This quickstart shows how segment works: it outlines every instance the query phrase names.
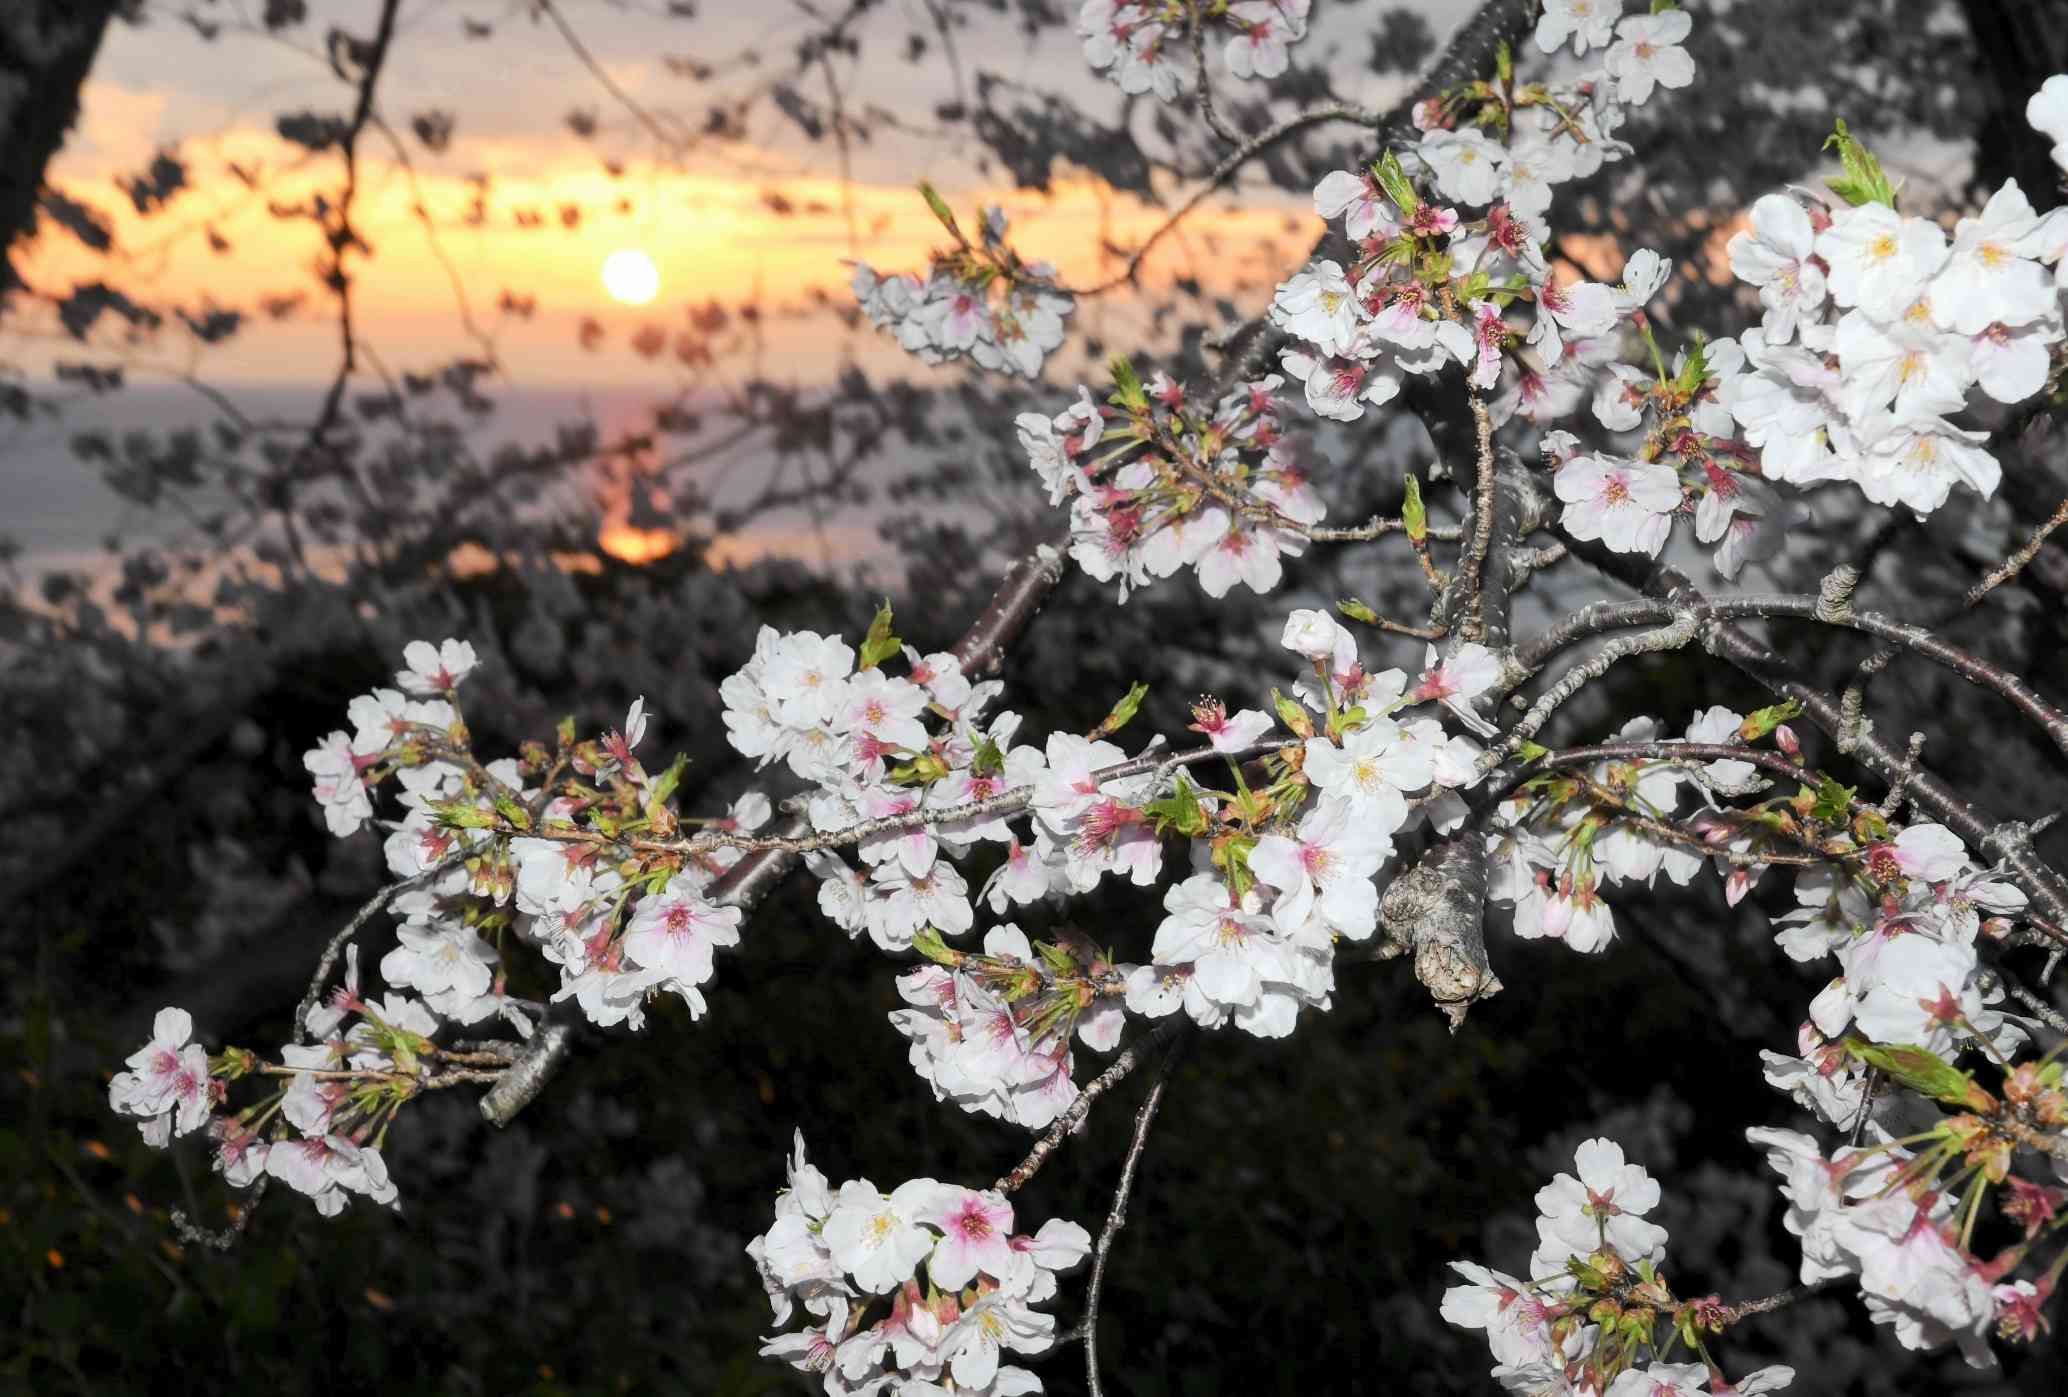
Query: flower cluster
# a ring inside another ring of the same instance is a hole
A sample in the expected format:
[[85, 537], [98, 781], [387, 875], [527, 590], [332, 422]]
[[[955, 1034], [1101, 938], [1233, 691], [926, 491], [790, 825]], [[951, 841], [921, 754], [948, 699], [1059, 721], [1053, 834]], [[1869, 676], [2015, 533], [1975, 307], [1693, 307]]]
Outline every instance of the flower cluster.
[[1917, 1045], [1946, 1057], [1974, 1038], [1985, 1040], [2000, 1059], [2026, 1039], [2021, 1028], [1988, 1006], [2002, 991], [1987, 989], [1975, 942], [1986, 917], [2006, 917], [2024, 911], [2027, 897], [2015, 885], [1971, 863], [1959, 838], [1936, 824], [1914, 824], [1892, 835], [1875, 816], [1862, 815], [1863, 830], [1829, 841], [1840, 863], [1803, 871], [1794, 890], [1800, 908], [1784, 916], [1776, 940], [1790, 958], [1807, 963], [1832, 955], [1843, 970], [1810, 1004], [1810, 1023], [1827, 1040], [1837, 1039], [1850, 1027], [1882, 1043]]
[[[819, 634], [762, 632], [753, 661], [723, 686], [734, 745], [765, 762], [784, 755], [817, 786], [804, 803], [825, 845], [805, 854], [821, 881], [820, 906], [835, 923], [892, 951], [916, 949], [933, 963], [902, 976], [894, 1024], [911, 1041], [911, 1063], [940, 1099], [1033, 1129], [1047, 1125], [1076, 1098], [1072, 1038], [1102, 1052], [1116, 1045], [1125, 1010], [1156, 1018], [1182, 1008], [1196, 1023], [1275, 1037], [1291, 1033], [1301, 1008], [1328, 1008], [1336, 941], [1368, 939], [1377, 927], [1378, 873], [1393, 851], [1393, 835], [1425, 817], [1446, 828], [1465, 813], [1458, 791], [1480, 780], [1480, 748], [1411, 709], [1430, 704], [1483, 730], [1469, 704], [1496, 681], [1500, 666], [1485, 646], [1465, 645], [1411, 682], [1400, 670], [1367, 672], [1352, 634], [1323, 612], [1292, 612], [1281, 640], [1311, 671], [1273, 704], [1291, 735], [1272, 740], [1272, 716], [1202, 698], [1193, 713], [1207, 746], [1155, 766], [1102, 739], [1132, 717], [1135, 693], [1091, 736], [1051, 734], [1042, 747], [1016, 746], [1018, 715], [977, 721], [999, 686], [949, 681], [954, 658], [904, 652], [920, 681], [887, 677], [874, 665], [901, 649], [884, 611], [860, 651]], [[943, 939], [974, 927], [966, 881], [950, 861], [969, 858], [981, 842], [1004, 847], [980, 894], [995, 912], [1089, 890], [1108, 874], [1153, 887], [1172, 836], [1189, 844], [1193, 874], [1168, 891], [1147, 964], [1127, 964], [1069, 934], [1038, 946], [1011, 923], [989, 930], [981, 954], [953, 950]], [[926, 712], [889, 747], [839, 716], [857, 711], [859, 692], [891, 711]], [[1196, 783], [1185, 773], [1213, 760], [1227, 763], [1231, 789]], [[857, 871], [838, 850], [852, 845], [869, 868]]]
[[1326, 509], [1308, 482], [1305, 442], [1282, 431], [1276, 374], [1242, 385], [1210, 406], [1190, 404], [1183, 387], [1160, 371], [1144, 386], [1124, 358], [1111, 365], [1117, 388], [1103, 408], [1081, 387], [1077, 404], [1052, 417], [1027, 412], [1016, 419], [1020, 442], [1054, 505], [1068, 502], [1071, 513], [1071, 556], [1094, 580], [1119, 582], [1119, 596], [1187, 567], [1195, 568], [1203, 591], [1218, 598], [1240, 583], [1260, 593], [1275, 589], [1282, 577], [1281, 556], [1299, 556], [1306, 547], [1306, 530], [1322, 520]]
[[391, 774], [411, 797], [434, 798], [452, 788], [461, 772], [448, 762], [435, 759], [439, 749], [467, 740], [452, 697], [459, 683], [478, 663], [471, 644], [449, 638], [439, 648], [419, 639], [405, 647], [406, 668], [396, 674], [397, 689], [381, 688], [353, 700], [346, 711], [354, 732], [333, 731], [303, 758], [305, 767], [314, 778], [314, 792], [333, 836], [351, 835], [372, 818], [371, 788]]
[[[430, 1038], [438, 1023], [421, 1005], [399, 994], [371, 1003], [357, 993], [355, 958], [352, 978], [331, 1003], [310, 1012], [314, 1044], [283, 1045], [278, 1063], [266, 1063], [247, 1050], [232, 1048], [212, 1057], [192, 1037], [191, 1016], [171, 1006], [156, 1014], [151, 1041], [128, 1059], [129, 1070], [111, 1079], [108, 1098], [115, 1112], [139, 1118], [140, 1133], [149, 1144], [163, 1148], [174, 1138], [204, 1130], [214, 1143], [213, 1166], [232, 1187], [244, 1188], [268, 1176], [307, 1196], [324, 1216], [336, 1215], [354, 1194], [393, 1208], [400, 1198], [380, 1149], [387, 1125], [403, 1102], [435, 1082], [426, 1061], [439, 1055]], [[276, 1082], [270, 1095], [232, 1114], [226, 1107], [230, 1083], [250, 1076]]]
[[[996, 681], [971, 685], [953, 654], [921, 655], [892, 637], [886, 608], [858, 653], [842, 640], [808, 631], [784, 635], [763, 626], [751, 661], [720, 685], [728, 737], [736, 749], [765, 765], [780, 758], [814, 787], [806, 806], [813, 829], [824, 835], [876, 820], [894, 823], [879, 836], [857, 842], [864, 873], [831, 848], [812, 851], [807, 863], [820, 880], [821, 910], [851, 935], [865, 933], [885, 951], [906, 950], [924, 927], [959, 935], [975, 925], [969, 885], [952, 861], [986, 840], [1010, 845], [1016, 875], [1008, 884], [1023, 902], [1046, 893], [1052, 849], [1023, 850], [998, 818], [928, 823], [928, 812], [980, 801], [1031, 780], [1043, 762], [1039, 750], [1011, 747], [1020, 719], [1008, 710], [984, 722], [984, 712], [1003, 690]], [[881, 665], [902, 654], [908, 674], [892, 676]]]
[[[1473, 389], [1491, 396], [1494, 420], [1550, 421], [1579, 405], [1597, 368], [1614, 353], [1610, 333], [1640, 310], [1665, 281], [1665, 263], [1649, 251], [1631, 256], [1622, 286], [1560, 279], [1542, 253], [1555, 186], [1593, 173], [1629, 150], [1613, 138], [1627, 105], [1648, 100], [1655, 85], [1683, 86], [1693, 71], [1677, 42], [1690, 22], [1682, 12], [1624, 20], [1631, 32], [1611, 49], [1612, 67], [1560, 86], [1469, 81], [1416, 109], [1421, 138], [1403, 159], [1391, 152], [1367, 170], [1330, 172], [1314, 189], [1316, 213], [1341, 223], [1357, 254], [1348, 266], [1324, 258], [1282, 284], [1271, 307], [1272, 322], [1304, 343], [1282, 352], [1285, 371], [1303, 383], [1309, 406], [1320, 416], [1349, 422], [1397, 397], [1408, 374], [1428, 375], [1459, 364]], [[1595, 481], [1594, 496], [1638, 522], [1680, 504], [1644, 482], [1633, 505], [1627, 481]], [[1575, 32], [1585, 53], [1595, 11], [1547, 9], [1538, 38], [1548, 46]], [[1534, 313], [1526, 329], [1509, 323], [1508, 312], [1526, 303]], [[1558, 28], [1579, 15], [1579, 29]]]
[[[571, 723], [561, 725], [555, 751], [532, 743], [523, 759], [476, 760], [459, 706], [458, 685], [476, 661], [471, 645], [449, 639], [439, 647], [414, 641], [404, 653], [410, 667], [396, 676], [402, 691], [382, 689], [353, 700], [348, 710], [357, 732], [334, 734], [306, 758], [332, 831], [348, 834], [373, 817], [372, 794], [392, 775], [403, 817], [390, 823], [384, 851], [391, 873], [414, 883], [389, 903], [400, 922], [398, 945], [383, 958], [380, 972], [391, 987], [413, 989], [437, 1019], [468, 1025], [499, 1016], [530, 1027], [504, 993], [494, 941], [505, 930], [540, 949], [562, 972], [555, 1000], [574, 999], [592, 1022], [640, 1027], [648, 995], [673, 992], [699, 1017], [715, 950], [737, 944], [740, 911], [707, 903], [701, 890], [741, 856], [737, 849], [664, 847], [652, 837], [674, 835], [680, 822], [671, 805], [681, 768], [649, 774], [633, 753], [648, 723], [643, 702], [632, 705], [622, 731], [578, 743]], [[770, 814], [767, 799], [753, 794], [715, 824], [736, 830], [758, 827]]]
[[[1558, 939], [1582, 954], [1601, 951], [1615, 938], [1613, 911], [1601, 895], [1603, 887], [1625, 882], [1650, 886], [1659, 875], [1683, 887], [1714, 857], [1724, 874], [1727, 899], [1734, 905], [1751, 888], [1759, 867], [1731, 857], [1767, 847], [1769, 837], [1756, 820], [1744, 819], [1720, 805], [1721, 798], [1759, 790], [1752, 764], [1734, 760], [1630, 759], [1532, 777], [1498, 808], [1489, 838], [1489, 900], [1514, 908], [1514, 930], [1519, 937]], [[1774, 731], [1786, 710], [1763, 710], [1749, 719], [1719, 705], [1696, 714], [1683, 735], [1690, 742], [1733, 744]], [[1625, 743], [1652, 743], [1661, 736], [1657, 721], [1644, 716], [1628, 721], [1614, 740]], [[1668, 837], [1674, 825], [1690, 826], [1699, 833], [1684, 840]], [[1684, 796], [1692, 796], [1696, 809], [1677, 814]]]
[[[1808, 1284], [1854, 1275], [1873, 1322], [1890, 1326], [1903, 1347], [1916, 1350], [1956, 1343], [1972, 1367], [1994, 1367], [1996, 1360], [1986, 1341], [1991, 1329], [2007, 1338], [2029, 1340], [2047, 1325], [2042, 1311], [2058, 1281], [2058, 1264], [2036, 1281], [2002, 1279], [2040, 1236], [2053, 1232], [2068, 1190], [2010, 1177], [2005, 1215], [2022, 1226], [2023, 1238], [1995, 1260], [1980, 1259], [1969, 1249], [1976, 1210], [1934, 1186], [1946, 1165], [1999, 1153], [2007, 1160], [2010, 1151], [1972, 1116], [1936, 1131], [1919, 1153], [1875, 1130], [1876, 1145], [1839, 1149], [1829, 1155], [1809, 1136], [1783, 1129], [1749, 1128], [1748, 1139], [1765, 1148], [1788, 1205], [1783, 1222], [1802, 1245], [1801, 1279]], [[2055, 1065], [2048, 1085], [2029, 1067], [2021, 1074], [2027, 1103], [2060, 1118], [2067, 1105]]]
[[906, 274], [880, 275], [865, 264], [857, 262], [852, 287], [864, 312], [875, 326], [894, 335], [903, 348], [931, 365], [965, 356], [982, 368], [1036, 377], [1046, 356], [1063, 343], [1065, 318], [1074, 310], [1074, 296], [1055, 285], [1055, 269], [1045, 262], [1023, 263], [1005, 241], [1008, 220], [1001, 209], [993, 208], [984, 217], [978, 241], [971, 244], [938, 196], [927, 190], [930, 204], [956, 242], [954, 249], [934, 254], [927, 278]]
[[1312, 0], [1238, 0], [1210, 4], [1202, 0], [1084, 0], [1077, 19], [1086, 61], [1096, 71], [1103, 72], [1127, 94], [1153, 93], [1159, 101], [1174, 101], [1183, 89], [1182, 71], [1191, 64], [1190, 26], [1197, 24], [1224, 36], [1222, 51], [1227, 70], [1238, 78], [1274, 78], [1287, 71], [1290, 45], [1305, 37]]
[[[1714, 1300], [1678, 1301], [1659, 1270], [1665, 1259], [1666, 1230], [1644, 1218], [1661, 1200], [1659, 1185], [1612, 1140], [1597, 1138], [1584, 1141], [1575, 1152], [1575, 1174], [1561, 1173], [1536, 1195], [1538, 1247], [1530, 1262], [1530, 1281], [1467, 1262], [1450, 1263], [1467, 1284], [1447, 1289], [1440, 1308], [1444, 1318], [1458, 1327], [1483, 1330], [1496, 1364], [1492, 1374], [1508, 1392], [1535, 1394], [1605, 1393], [1607, 1397], [1678, 1397], [1706, 1392], [1748, 1394], [1781, 1391], [1793, 1383], [1793, 1369], [1773, 1365], [1730, 1384], [1694, 1340], [1699, 1331], [1719, 1329]], [[1665, 1362], [1676, 1342], [1685, 1342], [1702, 1363]]]
[[1072, 942], [1035, 949], [1016, 925], [1004, 924], [987, 933], [982, 956], [951, 951], [936, 941], [923, 948], [937, 962], [898, 977], [898, 990], [910, 1007], [891, 1013], [891, 1021], [910, 1041], [911, 1066], [933, 1088], [936, 1099], [1034, 1130], [1045, 1128], [1077, 1099], [1071, 1043], [1073, 1035], [1098, 1052], [1116, 1047], [1125, 1020], [1118, 998], [1126, 977], [1092, 947]]
[[1037, 1308], [1056, 1296], [1058, 1275], [1079, 1265], [1092, 1249], [1089, 1233], [1077, 1224], [1054, 1218], [1032, 1234], [1015, 1234], [1013, 1205], [1003, 1194], [923, 1178], [907, 1181], [886, 1193], [864, 1178], [833, 1186], [818, 1168], [806, 1161], [801, 1131], [788, 1167], [788, 1187], [777, 1196], [774, 1225], [747, 1246], [768, 1294], [777, 1326], [787, 1325], [800, 1307], [814, 1322], [767, 1340], [761, 1352], [822, 1378], [828, 1394], [864, 1393], [885, 1390], [1011, 1395], [1041, 1392], [1040, 1379], [1027, 1370], [1002, 1361], [1006, 1354], [1040, 1355], [1055, 1343], [1055, 1317]]
[[[1734, 236], [1727, 251], [1736, 277], [1759, 288], [1763, 323], [1739, 338], [1749, 370], [1726, 387], [1721, 397], [1768, 478], [1805, 485], [1834, 480], [1851, 481], [1873, 502], [1926, 514], [1942, 506], [1956, 485], [1989, 497], [2000, 480], [2000, 465], [1984, 445], [1986, 434], [1952, 424], [1975, 390], [1998, 403], [2015, 404], [2044, 389], [2054, 346], [2063, 340], [2061, 291], [2068, 286], [2068, 207], [2040, 217], [2013, 179], [1996, 192], [1979, 216], [1960, 219], [1950, 242], [1936, 222], [1896, 210], [1896, 190], [1842, 124], [1836, 137], [1848, 174], [1832, 184], [1842, 203], [1804, 205], [1791, 195], [1767, 194], [1753, 205], [1750, 228]], [[2046, 119], [2043, 91], [2033, 102], [2035, 126]]]

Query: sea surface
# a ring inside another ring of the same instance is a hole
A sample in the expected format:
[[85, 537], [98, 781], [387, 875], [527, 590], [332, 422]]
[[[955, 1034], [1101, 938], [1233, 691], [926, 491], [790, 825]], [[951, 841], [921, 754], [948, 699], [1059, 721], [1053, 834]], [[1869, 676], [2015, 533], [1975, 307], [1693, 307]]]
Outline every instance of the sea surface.
[[[99, 467], [81, 460], [72, 446], [78, 433], [99, 431], [120, 439], [125, 433], [194, 427], [205, 431], [222, 416], [216, 405], [185, 385], [148, 384], [68, 401], [56, 417], [0, 424], [0, 538], [17, 550], [17, 566], [30, 576], [55, 569], [99, 570], [108, 564], [112, 550], [149, 542], [174, 543], [194, 533], [192, 514], [166, 506], [144, 506], [123, 497], [104, 481]], [[439, 395], [440, 416], [468, 423], [475, 454], [485, 457], [503, 445], [550, 446], [565, 425], [591, 421], [604, 442], [628, 431], [645, 430], [667, 395], [661, 391], [572, 386], [552, 388], [499, 387], [487, 394], [495, 404], [493, 412], [476, 420], [450, 407], [451, 398]], [[802, 509], [762, 520], [723, 551], [736, 558], [779, 552], [818, 562], [851, 560], [878, 548], [873, 520], [844, 508], [837, 523], [820, 530]], [[221, 387], [246, 418], [308, 422], [318, 409], [322, 387]], [[568, 503], [593, 508], [609, 488], [599, 472], [577, 472], [564, 486]], [[195, 515], [229, 502], [203, 489], [189, 493]], [[756, 488], [756, 472], [751, 462], [733, 475], [731, 494]]]

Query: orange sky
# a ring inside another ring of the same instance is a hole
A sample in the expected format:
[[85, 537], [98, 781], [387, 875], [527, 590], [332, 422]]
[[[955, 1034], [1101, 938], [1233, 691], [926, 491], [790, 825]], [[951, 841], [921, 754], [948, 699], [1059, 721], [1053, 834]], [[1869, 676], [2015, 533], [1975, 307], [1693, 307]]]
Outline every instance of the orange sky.
[[[758, 176], [638, 166], [613, 179], [591, 149], [565, 141], [474, 141], [467, 154], [480, 169], [492, 171], [478, 222], [469, 221], [477, 187], [463, 176], [427, 168], [412, 178], [370, 134], [354, 222], [377, 255], [355, 258], [355, 314], [377, 353], [395, 370], [480, 352], [462, 326], [455, 280], [516, 381], [667, 378], [623, 346], [644, 325], [674, 328], [686, 308], [715, 297], [732, 305], [758, 291], [767, 302], [799, 304], [816, 291], [848, 300], [848, 208], [868, 260], [883, 270], [919, 269], [945, 237], [912, 186], [841, 182], [805, 171]], [[147, 98], [111, 84], [88, 84], [81, 133], [52, 169], [53, 183], [110, 218], [119, 254], [111, 260], [54, 231], [22, 259], [29, 284], [48, 289], [102, 278], [158, 308], [212, 304], [255, 313], [266, 299], [302, 291], [302, 307], [288, 319], [252, 325], [228, 345], [203, 350], [197, 364], [207, 376], [246, 382], [305, 382], [328, 376], [336, 363], [336, 326], [311, 274], [321, 242], [309, 220], [280, 221], [267, 210], [336, 191], [341, 168], [335, 155], [310, 156], [266, 130], [239, 125], [186, 152], [191, 186], [155, 217], [139, 217], [112, 182], [149, 160], [132, 133]], [[1052, 194], [976, 186], [951, 193], [959, 211], [998, 202], [1013, 216], [1013, 242], [1023, 255], [1057, 263], [1066, 284], [1097, 281], [1116, 265], [1100, 243], [1132, 246], [1164, 219], [1164, 212], [1086, 178], [1059, 180]], [[1265, 290], [1321, 226], [1311, 213], [1277, 194], [1264, 199], [1233, 194], [1201, 208], [1152, 256], [1144, 278], [1152, 288], [1185, 274], [1225, 292], [1246, 278]], [[605, 256], [627, 246], [647, 251], [661, 272], [660, 297], [644, 309], [615, 305], [598, 276]], [[823, 321], [770, 325], [770, 348], [806, 379], [830, 368], [838, 342]], [[85, 357], [74, 342], [22, 339], [6, 353], [18, 362]], [[174, 329], [144, 357], [183, 366], [197, 347]], [[504, 292], [536, 298], [537, 316], [528, 324], [497, 317]], [[576, 342], [581, 319], [594, 316], [614, 349], [586, 355]], [[231, 176], [231, 164], [260, 175], [256, 191]], [[581, 209], [578, 227], [562, 226], [561, 208]], [[779, 216], [771, 201], [783, 200], [796, 212]]]

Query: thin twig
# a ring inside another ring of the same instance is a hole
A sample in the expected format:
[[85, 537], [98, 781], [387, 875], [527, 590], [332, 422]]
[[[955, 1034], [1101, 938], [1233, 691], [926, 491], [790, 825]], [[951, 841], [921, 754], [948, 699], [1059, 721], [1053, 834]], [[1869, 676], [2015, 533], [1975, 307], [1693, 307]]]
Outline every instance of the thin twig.
[[1134, 1177], [1172, 1069], [1184, 1041], [1179, 1038], [1166, 1053], [1144, 1103], [1137, 1111], [1134, 1133], [1109, 1213], [1096, 1244], [1082, 1327], [1090, 1397], [1103, 1397], [1097, 1358], [1097, 1324], [1106, 1266], [1112, 1244], [1124, 1224]]
[[319, 959], [309, 984], [296, 1010], [294, 1025], [294, 1042], [303, 1046], [312, 1040], [307, 1023], [310, 1013], [321, 1000], [324, 987], [346, 944], [379, 912], [401, 893], [430, 881], [459, 863], [470, 850], [463, 844], [439, 862], [415, 875], [390, 884], [381, 889], [358, 910], [346, 925], [333, 935]]
[[1842, 1278], [1834, 1278], [1810, 1284], [1795, 1286], [1776, 1294], [1723, 1307], [1718, 1317], [1718, 1329], [1730, 1327], [1749, 1317], [1772, 1312], [1815, 1295], [1836, 1285]]
[[1371, 125], [1372, 113], [1342, 104], [1334, 104], [1295, 114], [1245, 140], [1213, 167], [1203, 184], [1131, 253], [1122, 270], [1106, 280], [1084, 288], [1061, 288], [1080, 298], [1099, 295], [1134, 283], [1145, 258], [1154, 247], [1256, 155], [1291, 134], [1306, 127], [1336, 120]]
[[1215, 109], [1199, 11], [1201, 0], [1191, 0], [1188, 9], [1190, 41], [1193, 50], [1200, 111], [1209, 128], [1223, 140], [1231, 144], [1240, 145], [1243, 139], [1241, 133], [1228, 125]]
[[1569, 668], [1508, 731], [1503, 741], [1490, 747], [1481, 758], [1482, 769], [1490, 769], [1534, 737], [1557, 709], [1588, 684], [1600, 678], [1618, 662], [1626, 658], [1681, 648], [1693, 642], [1698, 632], [1698, 616], [1692, 609], [1679, 611], [1670, 624], [1659, 629], [1613, 640], [1583, 661]]
[[1024, 1186], [1040, 1169], [1065, 1139], [1079, 1130], [1096, 1100], [1133, 1072], [1149, 1049], [1168, 1039], [1189, 1020], [1174, 1014], [1121, 1053], [1107, 1069], [1081, 1090], [1077, 1098], [1055, 1121], [1016, 1167], [996, 1181], [993, 1187], [1000, 1192], [1009, 1194]]
[[2060, 1009], [2025, 986], [2000, 967], [1993, 967], [1982, 970], [1981, 988], [1986, 995], [1991, 978], [2010, 996], [2056, 1033], [2068, 1035], [2068, 1015], [2064, 1015]]

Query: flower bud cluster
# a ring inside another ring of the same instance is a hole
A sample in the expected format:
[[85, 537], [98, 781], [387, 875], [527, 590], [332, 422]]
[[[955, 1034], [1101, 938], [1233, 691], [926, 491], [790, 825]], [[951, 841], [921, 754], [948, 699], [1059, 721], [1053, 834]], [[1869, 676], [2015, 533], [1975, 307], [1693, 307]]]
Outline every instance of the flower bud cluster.
[[1073, 1035], [1098, 1052], [1110, 1052], [1117, 1044], [1126, 1018], [1118, 997], [1125, 990], [1125, 972], [1087, 944], [1073, 939], [1036, 949], [1018, 927], [1008, 923], [987, 932], [982, 955], [954, 952], [936, 943], [921, 947], [937, 962], [897, 977], [899, 993], [910, 1007], [890, 1014], [893, 1025], [910, 1040], [910, 1064], [941, 1100], [1036, 1131], [1045, 1128], [1077, 1099], [1071, 1043]]
[[[1764, 1147], [1787, 1205], [1783, 1223], [1802, 1243], [1801, 1279], [1807, 1285], [1856, 1276], [1865, 1307], [1875, 1323], [1890, 1326], [1903, 1347], [1921, 1351], [1954, 1342], [1972, 1367], [1996, 1366], [1988, 1335], [2029, 1342], [2047, 1323], [2043, 1312], [2063, 1269], [2059, 1257], [2035, 1280], [2005, 1278], [2042, 1239], [2057, 1240], [2068, 1189], [2029, 1182], [1997, 1166], [1964, 1189], [1976, 1199], [1993, 1184], [2004, 1183], [2003, 1213], [2023, 1234], [1994, 1259], [1977, 1256], [1970, 1247], [1977, 1208], [1938, 1186], [1947, 1168], [2000, 1157], [2006, 1165], [2012, 1148], [1976, 1116], [1950, 1118], [1916, 1151], [1873, 1127], [1867, 1148], [1840, 1147], [1828, 1156], [1812, 1137], [1790, 1130], [1754, 1127], [1746, 1132], [1751, 1143]], [[2027, 1067], [2006, 1088], [2015, 1093], [2021, 1077], [2028, 1089], [2026, 1103], [2051, 1116], [2056, 1127], [2068, 1123], [2058, 1064], [2039, 1072]]]

